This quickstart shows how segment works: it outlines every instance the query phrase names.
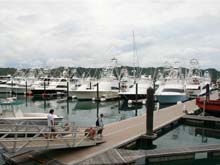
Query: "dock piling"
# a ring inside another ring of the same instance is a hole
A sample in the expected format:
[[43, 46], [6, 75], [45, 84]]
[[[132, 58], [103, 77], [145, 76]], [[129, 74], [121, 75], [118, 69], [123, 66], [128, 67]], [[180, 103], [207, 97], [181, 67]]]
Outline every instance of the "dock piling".
[[146, 135], [141, 138], [144, 140], [145, 140], [145, 144], [147, 148], [154, 148], [157, 146], [153, 145], [153, 141], [156, 137], [156, 136], [153, 132], [153, 121], [154, 105], [154, 89], [150, 87], [150, 88], [147, 89], [147, 97], [146, 112], [147, 116], [146, 114]]
[[99, 101], [100, 100], [99, 97], [99, 83], [97, 83], [97, 96], [96, 100]]
[[67, 113], [69, 116], [69, 82], [67, 80]]
[[26, 108], [27, 106], [27, 96], [28, 96], [27, 92], [28, 94], [27, 89], [27, 81], [25, 81], [25, 92], [26, 90], [25, 94], [26, 98], [25, 96], [26, 100]]
[[146, 135], [151, 135], [149, 136], [153, 135], [153, 119], [154, 103], [154, 89], [152, 88], [148, 88], [147, 91], [147, 97], [146, 112]]

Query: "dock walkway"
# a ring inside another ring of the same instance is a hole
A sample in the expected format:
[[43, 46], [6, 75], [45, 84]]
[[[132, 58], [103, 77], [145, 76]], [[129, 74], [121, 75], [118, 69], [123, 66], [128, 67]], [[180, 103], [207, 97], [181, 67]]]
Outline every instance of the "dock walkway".
[[[82, 149], [75, 151], [74, 150], [65, 152], [66, 151], [58, 152], [53, 155], [53, 159], [60, 162], [64, 164], [75, 164], [92, 157], [98, 154], [102, 153], [111, 149], [116, 148], [133, 141], [137, 139], [142, 135], [146, 134], [146, 115], [142, 115], [144, 116], [139, 116], [125, 120], [106, 125], [104, 130], [103, 132], [104, 140], [107, 142], [90, 148]], [[183, 110], [184, 104], [188, 111], [194, 111], [198, 109], [196, 105], [195, 104], [195, 100], [192, 100], [187, 102], [178, 104], [167, 108], [161, 109], [159, 111], [155, 111], [154, 114], [154, 130], [158, 130], [166, 125], [178, 120], [186, 114], [182, 112], [184, 111]]]

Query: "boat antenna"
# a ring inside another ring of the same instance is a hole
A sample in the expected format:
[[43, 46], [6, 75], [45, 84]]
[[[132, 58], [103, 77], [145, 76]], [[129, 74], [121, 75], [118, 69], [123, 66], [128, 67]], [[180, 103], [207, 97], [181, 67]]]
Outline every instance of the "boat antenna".
[[[135, 38], [134, 30], [133, 32], [133, 59], [134, 57], [133, 65], [134, 68], [133, 71], [134, 76], [133, 74], [134, 78], [135, 78], [139, 76], [138, 74], [141, 74], [139, 72], [138, 65], [139, 67], [137, 52]], [[137, 75], [136, 73], [137, 71]]]

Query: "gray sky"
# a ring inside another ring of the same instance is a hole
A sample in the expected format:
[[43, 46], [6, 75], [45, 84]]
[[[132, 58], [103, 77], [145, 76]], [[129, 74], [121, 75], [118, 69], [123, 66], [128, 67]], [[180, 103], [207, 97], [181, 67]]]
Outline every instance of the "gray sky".
[[165, 61], [173, 62], [180, 61], [183, 66], [187, 67], [190, 59], [195, 58], [199, 59], [201, 68], [215, 68], [220, 70], [220, 0], [0, 0], [0, 67], [45, 67], [68, 66], [101, 67], [108, 63], [112, 57], [116, 57], [121, 65], [133, 65], [134, 61], [133, 50], [133, 40], [132, 31], [134, 31], [137, 54], [140, 66], [144, 67], [157, 66], [162, 66]]

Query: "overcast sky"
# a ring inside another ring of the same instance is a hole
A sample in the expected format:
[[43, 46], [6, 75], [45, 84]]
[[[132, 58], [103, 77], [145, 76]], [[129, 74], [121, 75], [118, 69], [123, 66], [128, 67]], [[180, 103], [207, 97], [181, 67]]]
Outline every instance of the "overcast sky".
[[199, 59], [201, 68], [215, 68], [220, 70], [220, 0], [0, 0], [0, 67], [49, 67], [66, 66], [101, 67], [110, 62], [111, 58], [116, 57], [121, 65], [128, 65], [132, 66], [134, 64], [133, 45], [134, 45], [132, 32], [134, 31], [136, 48], [139, 65], [143, 67], [158, 66], [162, 66], [166, 60], [171, 63], [175, 61], [180, 61], [182, 66], [189, 66], [189, 59], [194, 58]]

